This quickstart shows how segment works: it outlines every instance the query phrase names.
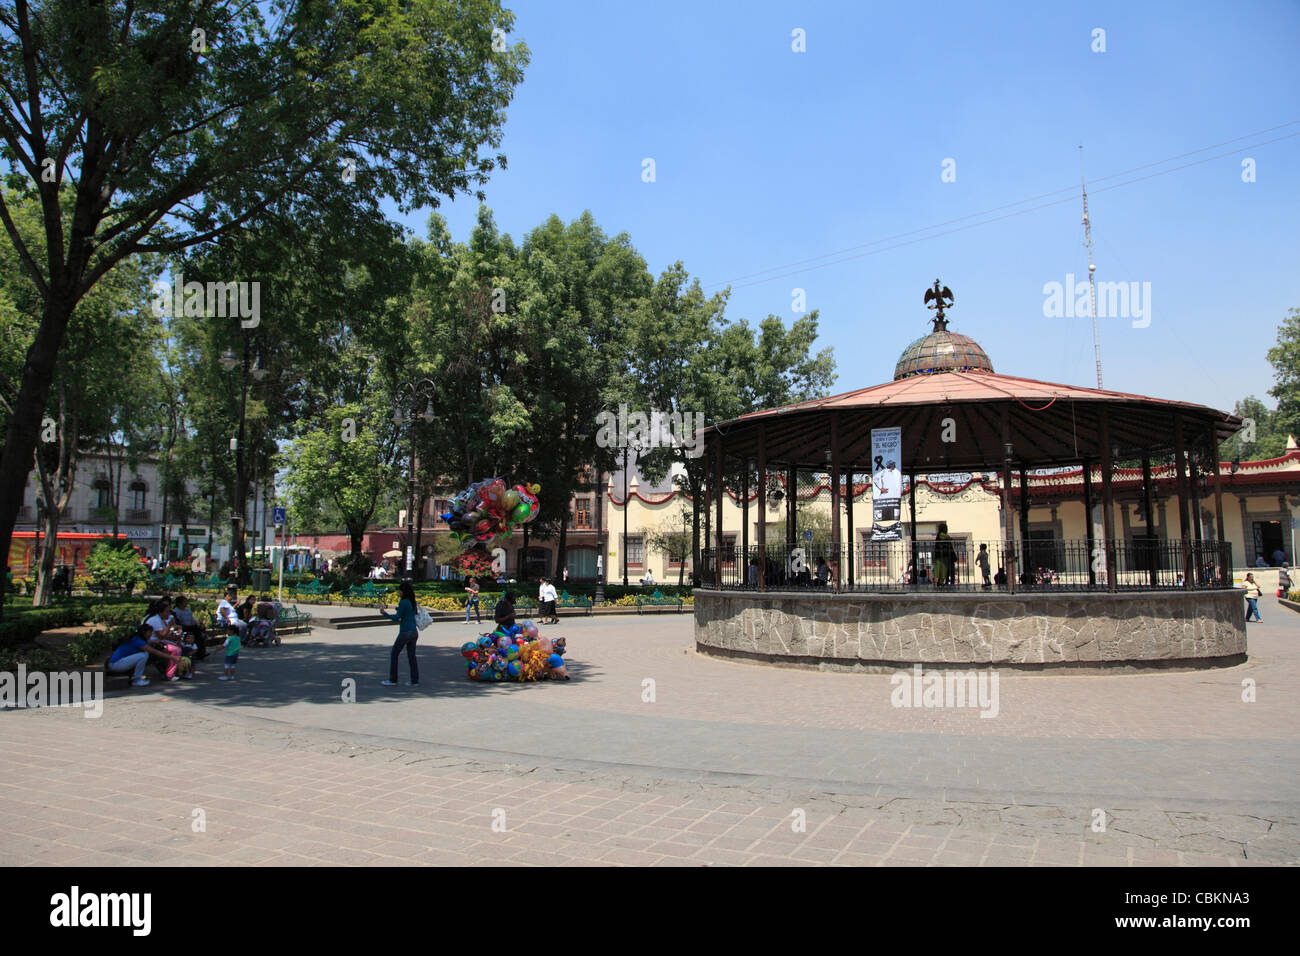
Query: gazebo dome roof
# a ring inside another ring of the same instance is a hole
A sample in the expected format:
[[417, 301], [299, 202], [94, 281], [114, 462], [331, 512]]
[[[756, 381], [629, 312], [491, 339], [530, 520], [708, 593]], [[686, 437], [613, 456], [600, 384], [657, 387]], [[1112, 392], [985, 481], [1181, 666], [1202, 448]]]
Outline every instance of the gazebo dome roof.
[[947, 330], [945, 321], [936, 319], [934, 331], [908, 345], [901, 354], [897, 363], [893, 378], [897, 381], [915, 376], [957, 371], [969, 372], [974, 371], [993, 372], [994, 368], [988, 356], [979, 344], [969, 337]]

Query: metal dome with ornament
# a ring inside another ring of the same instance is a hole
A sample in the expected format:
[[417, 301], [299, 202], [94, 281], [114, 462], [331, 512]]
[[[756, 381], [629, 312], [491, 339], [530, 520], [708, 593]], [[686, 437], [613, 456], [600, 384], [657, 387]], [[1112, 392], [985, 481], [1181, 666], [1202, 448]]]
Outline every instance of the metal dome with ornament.
[[994, 371], [991, 361], [980, 345], [971, 338], [948, 330], [944, 310], [952, 305], [954, 300], [950, 289], [936, 279], [934, 287], [926, 291], [924, 301], [928, 307], [936, 310], [932, 332], [908, 345], [901, 354], [895, 369], [894, 380], [898, 381], [915, 376], [957, 371]]

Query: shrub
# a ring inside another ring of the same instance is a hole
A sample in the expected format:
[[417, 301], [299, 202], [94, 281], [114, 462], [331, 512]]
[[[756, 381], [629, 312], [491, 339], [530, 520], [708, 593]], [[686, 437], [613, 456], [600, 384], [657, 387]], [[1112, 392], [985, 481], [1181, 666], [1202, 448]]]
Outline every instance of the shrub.
[[101, 541], [94, 546], [85, 563], [94, 584], [131, 588], [145, 583], [150, 579], [147, 570], [141, 562], [135, 549], [124, 542], [126, 548], [114, 541]]
[[135, 629], [134, 625], [125, 625], [106, 630], [98, 629], [79, 636], [73, 640], [69, 646], [69, 654], [72, 662], [79, 665], [102, 664], [118, 640], [128, 637]]
[[9, 618], [0, 624], [0, 647], [13, 647], [32, 642], [41, 632], [55, 628], [81, 625], [86, 619], [86, 612], [84, 607], [73, 604], [41, 608], [16, 608], [9, 612]]
[[19, 664], [25, 664], [27, 671], [56, 671], [62, 669], [62, 662], [57, 654], [43, 648], [33, 646], [18, 648], [0, 648], [0, 672], [16, 673]]
[[95, 608], [90, 610], [89, 617], [94, 623], [115, 626], [129, 625], [134, 626], [144, 619], [148, 611], [148, 603], [136, 601], [128, 604], [106, 605], [103, 609]]

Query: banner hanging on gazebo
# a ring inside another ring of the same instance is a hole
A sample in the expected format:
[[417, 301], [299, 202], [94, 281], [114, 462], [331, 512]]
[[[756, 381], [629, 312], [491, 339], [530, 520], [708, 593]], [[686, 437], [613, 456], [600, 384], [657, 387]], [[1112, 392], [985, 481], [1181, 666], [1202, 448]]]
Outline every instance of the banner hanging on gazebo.
[[901, 427], [871, 429], [872, 452], [873, 510], [873, 524], [871, 541], [901, 541], [901, 508], [902, 474], [899, 467], [901, 458]]

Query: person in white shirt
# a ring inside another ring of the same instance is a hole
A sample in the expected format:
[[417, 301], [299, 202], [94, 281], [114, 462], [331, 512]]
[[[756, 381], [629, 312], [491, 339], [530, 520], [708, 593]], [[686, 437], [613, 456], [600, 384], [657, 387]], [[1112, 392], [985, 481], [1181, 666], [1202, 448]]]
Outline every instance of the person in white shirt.
[[232, 586], [227, 589], [225, 598], [217, 605], [217, 616], [220, 621], [236, 629], [242, 637], [248, 624], [241, 619], [235, 609], [234, 603], [237, 598], [237, 589]]
[[642, 585], [652, 585], [655, 583], [652, 572], [648, 568], [642, 580]]
[[542, 623], [559, 623], [556, 614], [556, 602], [559, 596], [549, 578], [543, 578], [541, 587], [539, 591], [539, 610], [542, 616]]

